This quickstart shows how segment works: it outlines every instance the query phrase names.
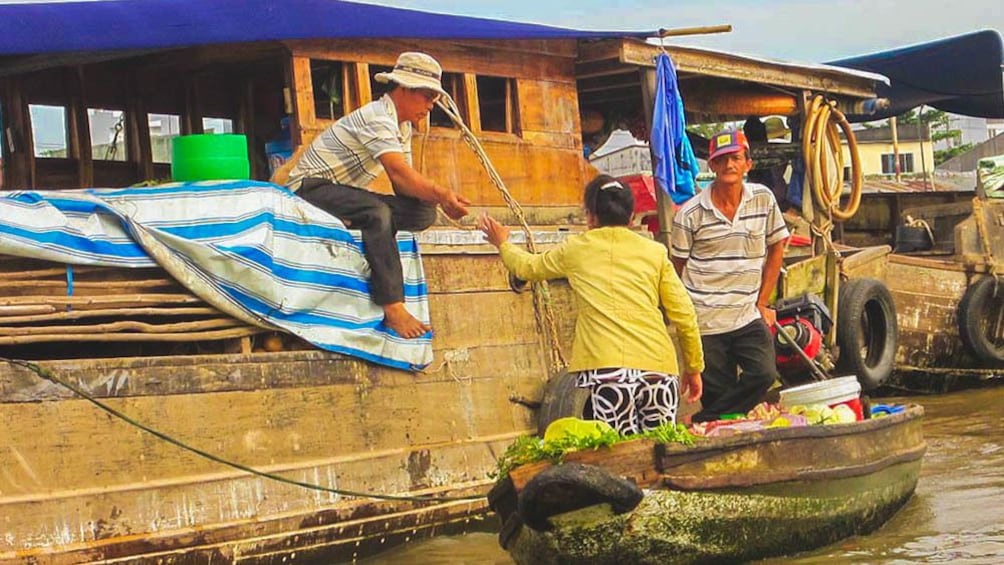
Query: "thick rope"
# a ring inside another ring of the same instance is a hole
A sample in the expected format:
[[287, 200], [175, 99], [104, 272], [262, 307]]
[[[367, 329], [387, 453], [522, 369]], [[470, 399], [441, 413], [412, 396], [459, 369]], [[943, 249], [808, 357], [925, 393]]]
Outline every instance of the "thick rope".
[[[855, 214], [860, 204], [863, 180], [859, 151], [856, 138], [846, 118], [836, 106], [834, 101], [827, 100], [821, 95], [817, 95], [811, 101], [807, 109], [802, 129], [802, 148], [806, 171], [806, 178], [818, 209], [838, 221], [848, 220]], [[840, 200], [843, 189], [843, 159], [840, 135], [841, 130], [846, 138], [851, 159], [851, 193], [845, 208], [840, 208]], [[833, 168], [836, 173], [834, 180], [829, 173]]]
[[[512, 212], [525, 235], [527, 250], [536, 253], [536, 245], [521, 205], [514, 199], [477, 138], [460, 117], [460, 110], [450, 95], [443, 95], [436, 103], [460, 130], [464, 140], [473, 151]], [[532, 285], [535, 317], [538, 327], [548, 341], [551, 372], [556, 373], [568, 366], [561, 349], [556, 323], [551, 303], [548, 284], [545, 280]]]
[[258, 470], [242, 464], [230, 461], [192, 446], [137, 421], [97, 399], [80, 388], [57, 377], [49, 370], [28, 361], [4, 358], [0, 357], [0, 361], [25, 368], [44, 379], [67, 389], [111, 415], [168, 443], [212, 461], [256, 476], [311, 490], [352, 497], [415, 502], [444, 502], [483, 500], [483, 495], [453, 496], [391, 495], [332, 488], [305, 482]]

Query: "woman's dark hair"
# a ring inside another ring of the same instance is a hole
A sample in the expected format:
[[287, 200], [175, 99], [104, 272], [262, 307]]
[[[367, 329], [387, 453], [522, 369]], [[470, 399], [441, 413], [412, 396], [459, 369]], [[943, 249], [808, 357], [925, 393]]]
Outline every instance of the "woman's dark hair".
[[634, 201], [632, 191], [619, 181], [610, 175], [603, 174], [598, 176], [588, 183], [585, 188], [584, 203], [586, 209], [597, 218], [600, 226], [624, 226], [629, 224], [633, 213]]

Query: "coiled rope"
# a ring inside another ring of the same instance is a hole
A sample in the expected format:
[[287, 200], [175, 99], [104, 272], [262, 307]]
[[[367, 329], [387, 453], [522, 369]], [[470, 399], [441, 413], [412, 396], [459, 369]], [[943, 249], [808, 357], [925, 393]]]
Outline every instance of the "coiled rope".
[[[477, 138], [462, 120], [460, 111], [452, 97], [445, 93], [436, 103], [459, 129], [465, 142], [473, 151], [488, 174], [491, 181], [500, 192], [504, 200], [516, 219], [525, 235], [527, 249], [532, 253], [536, 253], [536, 245], [521, 205], [514, 199]], [[535, 320], [539, 328], [544, 335], [548, 343], [551, 374], [556, 374], [568, 365], [561, 349], [547, 281], [532, 283]]]
[[311, 490], [352, 497], [415, 502], [448, 502], [482, 500], [484, 495], [450, 496], [426, 495], [392, 495], [333, 488], [297, 480], [258, 470], [248, 466], [225, 459], [181, 441], [162, 432], [145, 425], [99, 400], [80, 388], [55, 376], [52, 372], [36, 364], [24, 360], [10, 359], [0, 357], [0, 361], [27, 369], [44, 379], [67, 389], [111, 415], [168, 443], [212, 461], [259, 477]]
[[[849, 123], [834, 101], [828, 100], [823, 95], [817, 95], [810, 101], [802, 128], [802, 144], [803, 158], [806, 165], [806, 180], [811, 189], [814, 201], [819, 210], [831, 220], [848, 220], [855, 214], [860, 204], [863, 180], [858, 144]], [[840, 130], [847, 140], [851, 163], [851, 190], [847, 205], [841, 209], [840, 203], [844, 179], [844, 166]], [[830, 174], [834, 167], [836, 175]]]

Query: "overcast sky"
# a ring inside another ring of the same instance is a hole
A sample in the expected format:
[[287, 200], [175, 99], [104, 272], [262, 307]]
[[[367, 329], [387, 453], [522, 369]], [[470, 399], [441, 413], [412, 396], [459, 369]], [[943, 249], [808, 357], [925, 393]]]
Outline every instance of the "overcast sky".
[[1004, 0], [627, 0], [364, 0], [369, 3], [448, 13], [539, 23], [584, 29], [637, 30], [731, 24], [734, 32], [700, 38], [674, 39], [675, 42], [796, 61], [821, 62], [853, 56], [988, 28], [1004, 31]]

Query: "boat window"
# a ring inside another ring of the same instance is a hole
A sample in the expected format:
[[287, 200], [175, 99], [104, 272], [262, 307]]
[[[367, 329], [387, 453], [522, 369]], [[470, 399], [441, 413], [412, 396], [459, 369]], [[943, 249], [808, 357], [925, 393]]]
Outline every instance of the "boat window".
[[519, 134], [515, 80], [510, 78], [486, 76], [476, 76], [481, 127], [481, 131], [488, 131], [512, 133]]
[[65, 107], [44, 105], [30, 104], [29, 108], [35, 157], [44, 158], [68, 158], [67, 112]]
[[151, 145], [151, 150], [154, 163], [171, 163], [171, 139], [181, 134], [181, 121], [179, 115], [169, 114], [158, 114], [150, 113], [148, 117]]
[[226, 118], [219, 118], [205, 117], [202, 119], [203, 127], [203, 132], [206, 134], [229, 134], [233, 133], [233, 120]]
[[87, 113], [90, 132], [91, 151], [93, 160], [113, 161], [127, 161], [126, 125], [126, 115], [124, 111], [98, 108], [88, 108]]
[[368, 67], [368, 72], [370, 80], [370, 85], [372, 100], [376, 100], [391, 89], [392, 85], [391, 83], [380, 83], [375, 80], [375, 75], [379, 73], [390, 72], [394, 69], [392, 66], [375, 65], [371, 64]]
[[338, 61], [318, 60], [311, 59], [310, 66], [315, 114], [316, 118], [336, 120], [345, 114], [345, 94], [343, 90], [344, 80], [343, 63]]
[[[466, 109], [466, 101], [463, 75], [456, 73], [443, 73], [442, 80], [443, 89], [453, 98], [460, 112], [460, 117], [466, 122], [468, 119], [468, 113]], [[430, 113], [430, 122], [432, 127], [441, 127], [454, 128], [456, 127], [450, 118], [436, 105]]]

